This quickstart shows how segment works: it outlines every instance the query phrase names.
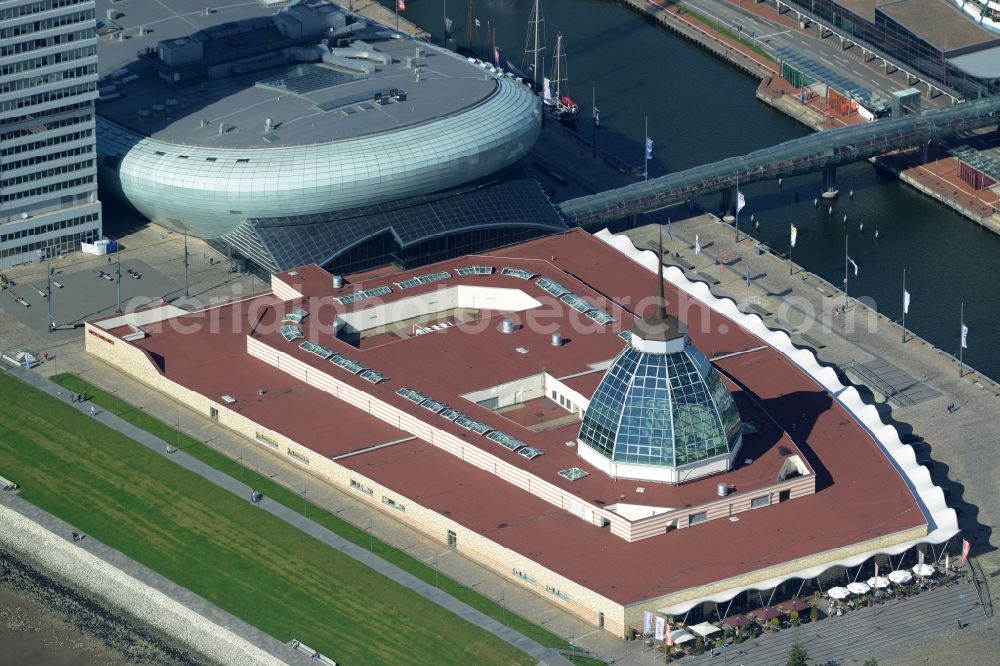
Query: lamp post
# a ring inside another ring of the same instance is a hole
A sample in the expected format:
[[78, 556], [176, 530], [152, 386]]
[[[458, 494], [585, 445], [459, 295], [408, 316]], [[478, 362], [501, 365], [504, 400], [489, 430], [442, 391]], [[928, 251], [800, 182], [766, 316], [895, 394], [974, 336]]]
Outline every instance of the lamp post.
[[189, 289], [189, 276], [188, 278], [189, 258], [186, 227], [184, 233], [184, 261], [185, 283], [185, 298], [190, 298]]
[[121, 301], [121, 273], [120, 252], [120, 248], [116, 245], [115, 255], [116, 253], [116, 268], [117, 282], [116, 286], [117, 292], [116, 308], [115, 312], [118, 314], [122, 314]]

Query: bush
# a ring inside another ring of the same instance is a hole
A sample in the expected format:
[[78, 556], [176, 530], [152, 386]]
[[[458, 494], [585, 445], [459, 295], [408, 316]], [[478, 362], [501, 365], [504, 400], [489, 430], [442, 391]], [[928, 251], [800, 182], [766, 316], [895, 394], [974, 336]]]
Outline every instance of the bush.
[[790, 614], [790, 619], [793, 626], [799, 626], [799, 612], [793, 610]]
[[778, 618], [772, 618], [769, 623], [770, 627], [772, 631], [777, 631], [780, 625]]
[[806, 650], [797, 642], [795, 642], [792, 647], [788, 662], [788, 666], [807, 666], [807, 662], [808, 656]]
[[810, 622], [816, 622], [819, 617], [819, 610], [815, 607], [810, 608], [809, 616]]
[[703, 638], [699, 637], [695, 638], [694, 648], [695, 654], [701, 654], [704, 646]]

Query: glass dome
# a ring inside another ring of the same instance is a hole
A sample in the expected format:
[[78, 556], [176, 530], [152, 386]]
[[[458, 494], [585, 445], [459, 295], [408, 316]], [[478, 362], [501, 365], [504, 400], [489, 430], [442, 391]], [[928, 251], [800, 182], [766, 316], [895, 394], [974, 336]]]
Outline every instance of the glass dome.
[[[715, 464], [703, 473], [723, 471], [741, 443], [741, 425], [738, 411], [718, 372], [698, 349], [692, 346], [685, 336], [682, 348], [672, 353], [656, 353], [636, 348], [637, 339], [620, 354], [605, 375], [586, 410], [579, 437], [580, 441], [613, 463], [676, 468], [726, 458], [726, 466], [719, 470]], [[619, 475], [639, 478], [636, 474], [625, 471]], [[671, 477], [663, 480], [681, 480]]]

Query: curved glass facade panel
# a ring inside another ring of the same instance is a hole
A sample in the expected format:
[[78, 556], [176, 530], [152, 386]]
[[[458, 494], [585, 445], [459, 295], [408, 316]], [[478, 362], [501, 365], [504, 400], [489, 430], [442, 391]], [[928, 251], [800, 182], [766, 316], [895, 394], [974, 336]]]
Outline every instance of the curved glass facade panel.
[[436, 192], [490, 175], [520, 160], [532, 149], [541, 127], [540, 100], [526, 87], [508, 79], [500, 79], [494, 94], [478, 105], [432, 121], [379, 134], [310, 145], [248, 149], [226, 149], [175, 144], [141, 136], [103, 119], [100, 124], [99, 146], [107, 164], [113, 165], [120, 156], [117, 174], [123, 194], [140, 212], [159, 224], [207, 238], [219, 237], [249, 218], [269, 218], [330, 212]]
[[609, 369], [590, 402], [581, 426], [580, 440], [616, 463], [678, 467], [728, 455], [738, 443], [741, 430], [738, 409], [717, 371], [697, 349], [688, 344], [683, 351], [669, 354], [646, 353], [631, 347], [625, 349]]

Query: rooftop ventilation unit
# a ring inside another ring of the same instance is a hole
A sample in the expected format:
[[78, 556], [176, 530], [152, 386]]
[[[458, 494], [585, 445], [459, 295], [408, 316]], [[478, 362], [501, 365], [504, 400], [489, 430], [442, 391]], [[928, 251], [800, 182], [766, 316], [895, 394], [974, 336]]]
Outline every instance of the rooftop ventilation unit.
[[334, 275], [332, 279], [332, 284], [334, 289], [339, 289], [343, 288], [344, 284], [344, 279], [342, 275]]
[[730, 488], [728, 484], [729, 483], [721, 482], [717, 484], [717, 495], [721, 497], [726, 497], [730, 492]]
[[502, 333], [507, 334], [511, 334], [515, 332], [515, 327], [514, 322], [510, 319], [504, 319], [502, 323], [501, 329]]
[[554, 347], [559, 347], [564, 343], [560, 332], [555, 332], [551, 334], [551, 345]]

